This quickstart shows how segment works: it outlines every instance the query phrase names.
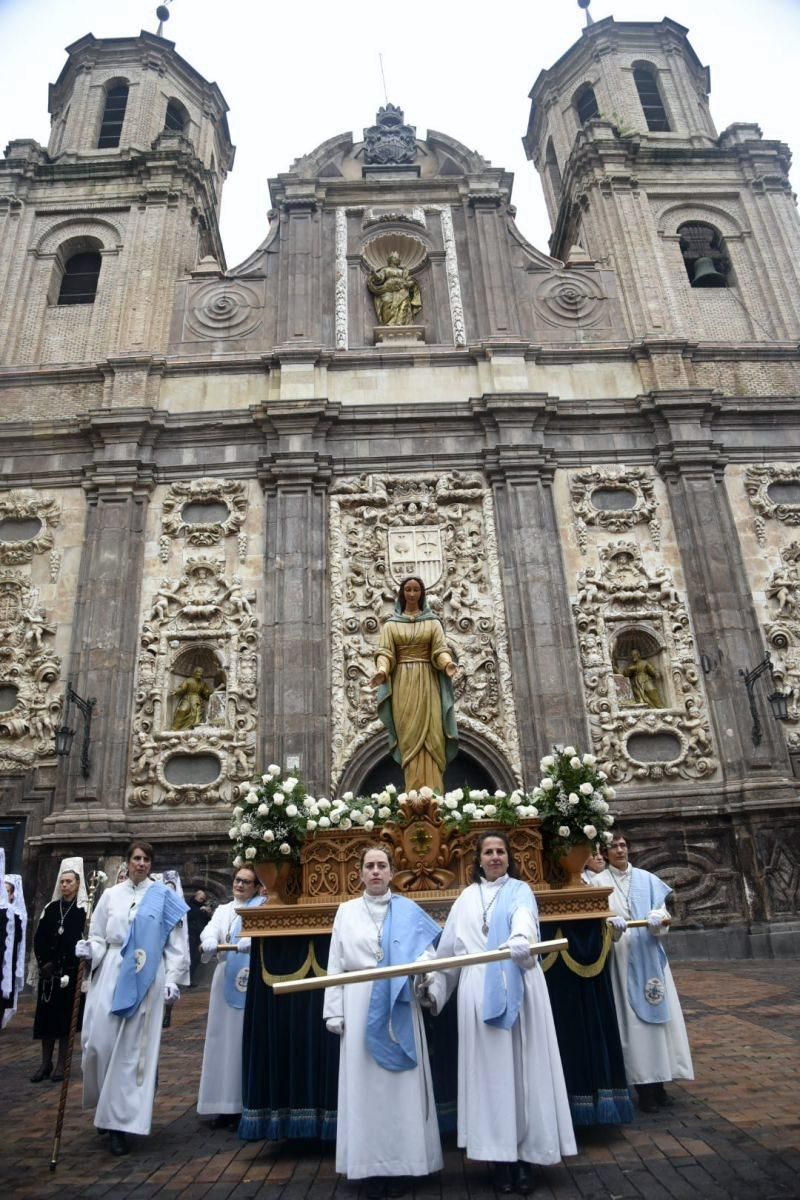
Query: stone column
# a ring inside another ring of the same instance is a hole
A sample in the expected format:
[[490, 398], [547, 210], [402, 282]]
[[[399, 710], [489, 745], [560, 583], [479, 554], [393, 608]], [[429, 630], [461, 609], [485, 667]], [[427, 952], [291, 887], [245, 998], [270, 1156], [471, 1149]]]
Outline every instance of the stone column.
[[555, 464], [534, 435], [534, 426], [545, 418], [547, 401], [522, 399], [505, 408], [501, 402], [485, 401], [482, 406], [500, 436], [495, 447], [484, 452], [485, 469], [493, 489], [516, 709], [525, 786], [531, 787], [539, 778], [539, 759], [556, 743], [571, 743], [586, 750], [589, 746], [580, 681], [580, 664], [562, 559], [552, 488]]
[[682, 392], [655, 392], [640, 405], [653, 422], [657, 450], [656, 466], [666, 481], [673, 523], [681, 556], [687, 596], [695, 631], [697, 654], [711, 664], [705, 682], [718, 752], [727, 778], [742, 779], [754, 774], [792, 775], [784, 739], [765, 702], [770, 680], [767, 673], [756, 686], [756, 700], [761, 717], [763, 740], [757, 749], [752, 742], [752, 722], [745, 687], [737, 671], [752, 669], [763, 659], [767, 647], [754, 605], [735, 523], [724, 482], [725, 459], [713, 437], [713, 424], [719, 408], [710, 393]]
[[330, 784], [330, 682], [329, 678], [330, 602], [327, 563], [328, 522], [327, 493], [332, 473], [329, 459], [312, 451], [278, 450], [263, 461], [259, 469], [266, 500], [266, 546], [264, 588], [263, 694], [264, 708], [260, 762], [293, 766], [313, 794], [323, 794]]

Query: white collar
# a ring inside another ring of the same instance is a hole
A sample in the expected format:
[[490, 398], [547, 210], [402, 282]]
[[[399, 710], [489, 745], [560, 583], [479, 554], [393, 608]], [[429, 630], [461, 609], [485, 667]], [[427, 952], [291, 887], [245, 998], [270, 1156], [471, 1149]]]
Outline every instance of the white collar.
[[387, 891], [379, 896], [372, 896], [365, 891], [363, 894], [363, 899], [369, 903], [383, 906], [388, 904], [391, 899], [392, 894], [391, 889], [387, 889]]
[[621, 878], [625, 878], [630, 874], [632, 867], [629, 862], [627, 866], [623, 871], [618, 869], [609, 864], [608, 869], [613, 876], [615, 875]]
[[489, 881], [484, 877], [480, 878], [479, 883], [481, 888], [485, 887], [489, 889], [496, 889], [502, 886], [508, 881], [509, 877], [507, 873], [493, 881]]

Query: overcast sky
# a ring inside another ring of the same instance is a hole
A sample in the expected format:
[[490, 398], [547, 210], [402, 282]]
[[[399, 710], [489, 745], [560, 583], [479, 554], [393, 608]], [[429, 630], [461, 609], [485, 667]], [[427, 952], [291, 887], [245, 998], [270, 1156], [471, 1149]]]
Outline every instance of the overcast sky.
[[[309, 0], [273, 4], [263, 0], [173, 0], [164, 33], [176, 43], [177, 51], [208, 79], [217, 81], [227, 101], [236, 160], [223, 194], [222, 233], [229, 267], [241, 262], [264, 237], [268, 204], [267, 179], [285, 171], [293, 159], [334, 135], [352, 130], [358, 140], [384, 98], [377, 55], [382, 53], [389, 100], [401, 106], [421, 137], [429, 127], [454, 137], [515, 174], [514, 198], [521, 230], [529, 240], [546, 251], [550, 229], [536, 173], [520, 146], [529, 112], [528, 93], [540, 69], [550, 66], [580, 35], [584, 19], [575, 0], [512, 0], [491, 4], [469, 0], [429, 0], [426, 4], [379, 0]], [[595, 20], [612, 15], [618, 20], [660, 20], [665, 14], [689, 28], [691, 41], [701, 61], [711, 67], [711, 108], [718, 130], [736, 121], [758, 122], [766, 137], [787, 141], [800, 155], [800, 109], [795, 88], [800, 66], [800, 0], [592, 0]], [[91, 31], [97, 37], [130, 36], [143, 28], [156, 32], [155, 4], [122, 0], [0, 0], [0, 148], [13, 138], [48, 139], [47, 86], [62, 70], [65, 46]], [[800, 173], [795, 167], [792, 183], [800, 190]]]

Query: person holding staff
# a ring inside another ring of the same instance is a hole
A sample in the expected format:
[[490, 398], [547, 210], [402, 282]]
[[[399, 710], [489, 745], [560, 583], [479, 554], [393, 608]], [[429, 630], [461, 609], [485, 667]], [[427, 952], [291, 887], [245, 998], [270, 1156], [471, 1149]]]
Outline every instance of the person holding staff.
[[471, 1159], [494, 1162], [494, 1187], [504, 1195], [515, 1189], [526, 1196], [533, 1188], [529, 1164], [553, 1165], [577, 1150], [547, 987], [537, 959], [529, 954], [530, 941], [539, 941], [538, 917], [535, 896], [527, 884], [515, 878], [514, 862], [506, 835], [501, 831], [481, 834], [477, 842], [472, 882], [454, 902], [437, 949], [438, 957], [472, 954], [508, 946], [511, 959], [425, 975], [423, 987], [434, 1010], [439, 1011], [458, 982], [458, 1144]]
[[[42, 1042], [42, 1058], [40, 1066], [31, 1078], [31, 1082], [37, 1083], [49, 1078], [55, 1083], [63, 1079], [69, 1031], [75, 992], [78, 964], [74, 951], [76, 943], [82, 936], [88, 899], [83, 873], [83, 858], [65, 858], [61, 863], [52, 899], [43, 911], [34, 936], [34, 953], [38, 969], [37, 1001], [34, 1019], [33, 1038]], [[59, 1043], [58, 1060], [53, 1071], [53, 1056], [56, 1039]]]
[[[336, 1149], [336, 1169], [350, 1180], [366, 1179], [366, 1197], [402, 1196], [408, 1188], [407, 1176], [425, 1176], [443, 1167], [433, 1089], [421, 1011], [412, 983], [407, 976], [326, 989], [323, 1013], [328, 1031], [341, 1036]], [[438, 925], [415, 903], [389, 891], [393, 869], [388, 847], [376, 846], [365, 849], [361, 861], [362, 897], [341, 904], [334, 919], [327, 971], [331, 974], [415, 961], [431, 950], [439, 935]]]
[[258, 878], [252, 866], [244, 865], [235, 870], [233, 885], [233, 900], [218, 907], [202, 931], [199, 943], [203, 961], [207, 962], [217, 955], [219, 945], [237, 945], [239, 950], [220, 953], [211, 986], [205, 1044], [197, 1107], [198, 1115], [214, 1115], [213, 1127], [237, 1126], [242, 1109], [242, 1045], [244, 1012], [249, 971], [251, 938], [240, 938], [241, 920], [236, 908], [260, 906], [264, 901], [260, 894]]
[[129, 1153], [128, 1134], [146, 1135], [150, 1132], [165, 1000], [173, 1004], [179, 997], [178, 979], [188, 970], [188, 957], [179, 924], [188, 907], [171, 888], [150, 878], [154, 850], [149, 842], [133, 841], [126, 850], [127, 879], [104, 891], [91, 918], [89, 938], [78, 941], [74, 953], [91, 964], [92, 976], [85, 1008], [82, 1037], [83, 1107], [96, 1107], [94, 1122], [100, 1132], [110, 1131], [110, 1152], [117, 1156]]

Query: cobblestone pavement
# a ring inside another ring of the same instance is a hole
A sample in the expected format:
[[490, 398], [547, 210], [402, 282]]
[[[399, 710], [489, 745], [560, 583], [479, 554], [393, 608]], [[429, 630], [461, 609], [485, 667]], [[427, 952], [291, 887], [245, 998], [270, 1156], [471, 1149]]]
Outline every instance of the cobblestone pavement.
[[[800, 962], [678, 964], [674, 972], [686, 1015], [697, 1077], [692, 1084], [672, 1085], [675, 1107], [617, 1130], [595, 1129], [579, 1136], [579, 1155], [559, 1167], [540, 1171], [535, 1195], [543, 1200], [696, 1200], [779, 1200], [800, 1198]], [[72, 1083], [57, 1173], [48, 1171], [59, 1086], [27, 1082], [38, 1059], [38, 1047], [31, 1042], [32, 1002], [28, 995], [0, 1040], [0, 1100], [2, 1119], [0, 1146], [0, 1196], [5, 1200], [88, 1200], [101, 1197], [171, 1200], [302, 1200], [360, 1200], [360, 1188], [336, 1177], [332, 1151], [313, 1144], [243, 1143], [234, 1135], [199, 1122], [194, 1109], [201, 1057], [208, 992], [190, 990], [175, 1009], [172, 1027], [164, 1033], [153, 1133], [146, 1139], [134, 1139], [133, 1153], [122, 1161], [112, 1158], [81, 1107], [79, 1080]], [[451, 1141], [446, 1144], [444, 1173], [416, 1185], [416, 1200], [492, 1200], [495, 1194], [482, 1164], [466, 1163]]]

